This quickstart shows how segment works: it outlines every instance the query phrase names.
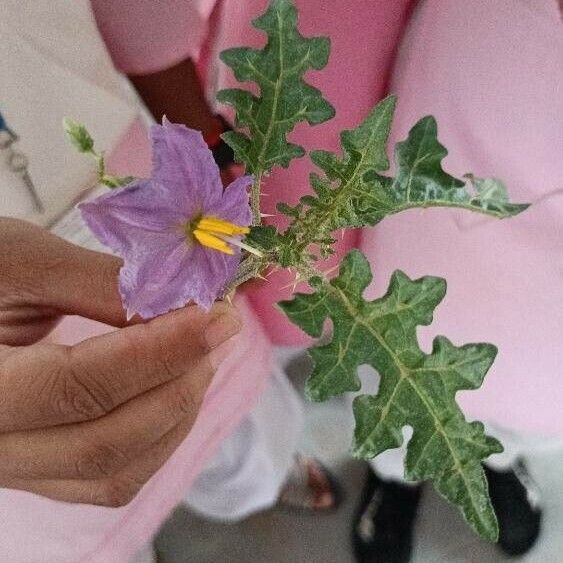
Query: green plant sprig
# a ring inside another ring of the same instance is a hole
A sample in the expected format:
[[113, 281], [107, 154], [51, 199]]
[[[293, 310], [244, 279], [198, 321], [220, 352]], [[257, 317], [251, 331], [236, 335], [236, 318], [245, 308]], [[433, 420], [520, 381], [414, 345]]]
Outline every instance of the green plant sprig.
[[80, 153], [86, 154], [92, 157], [96, 161], [97, 179], [99, 183], [113, 189], [126, 185], [131, 182], [134, 178], [130, 176], [123, 177], [106, 174], [104, 153], [96, 151], [93, 139], [86, 127], [70, 118], [65, 117], [63, 121], [63, 127], [70, 141]]
[[295, 207], [280, 202], [277, 210], [291, 219], [284, 232], [261, 224], [260, 191], [264, 180], [275, 166], [287, 167], [292, 159], [303, 157], [306, 150], [287, 141], [287, 135], [300, 120], [314, 125], [331, 118], [335, 112], [319, 91], [304, 83], [303, 75], [308, 69], [320, 70], [328, 63], [328, 39], [302, 37], [297, 30], [297, 12], [291, 0], [272, 0], [265, 14], [254, 21], [254, 25], [268, 35], [264, 49], [235, 48], [220, 55], [239, 81], [257, 83], [260, 95], [236, 88], [219, 92], [218, 100], [235, 107], [237, 130], [223, 136], [237, 157], [256, 178], [251, 197], [255, 225], [246, 241], [263, 252], [263, 256], [244, 259], [235, 285], [260, 274], [266, 267], [289, 268], [296, 273], [296, 281], [307, 281], [312, 293], [294, 295], [293, 299], [278, 304], [289, 319], [312, 337], [322, 337], [327, 319], [332, 320], [332, 333], [323, 337], [323, 344], [308, 349], [315, 365], [305, 390], [311, 400], [325, 400], [340, 393], [360, 391], [357, 367], [368, 363], [379, 373], [380, 382], [377, 395], [359, 395], [354, 402], [356, 425], [353, 454], [366, 459], [403, 444], [402, 428], [410, 426], [414, 432], [407, 446], [405, 477], [416, 480], [431, 479], [439, 493], [457, 506], [475, 531], [492, 542], [498, 538], [498, 528], [481, 463], [485, 457], [503, 450], [498, 441], [486, 435], [481, 422], [468, 422], [454, 399], [458, 390], [479, 388], [496, 355], [496, 347], [482, 343], [454, 346], [446, 337], [436, 337], [431, 354], [421, 351], [416, 334], [417, 326], [431, 324], [434, 310], [446, 294], [446, 281], [429, 276], [413, 281], [400, 271], [394, 272], [386, 295], [371, 302], [362, 295], [373, 279], [367, 259], [355, 249], [342, 260], [338, 275], [332, 279], [319, 268], [322, 260], [334, 252], [335, 232], [341, 229], [373, 226], [388, 216], [413, 208], [444, 207], [459, 208], [503, 219], [524, 211], [528, 205], [510, 203], [504, 186], [498, 179], [480, 179], [469, 173], [459, 179], [444, 171], [441, 164], [448, 151], [438, 140], [436, 119], [429, 115], [416, 122], [406, 139], [395, 146], [395, 176], [384, 175], [389, 168], [387, 146], [396, 100], [391, 96], [381, 101], [357, 128], [341, 133], [342, 156], [316, 149], [309, 156], [322, 173], [310, 174], [312, 194], [303, 196]]

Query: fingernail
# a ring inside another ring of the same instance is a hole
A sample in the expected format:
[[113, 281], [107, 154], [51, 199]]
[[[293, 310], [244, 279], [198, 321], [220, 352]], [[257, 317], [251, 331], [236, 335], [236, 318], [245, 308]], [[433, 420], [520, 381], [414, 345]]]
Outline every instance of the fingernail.
[[205, 330], [204, 336], [207, 346], [211, 349], [215, 348], [239, 332], [241, 328], [241, 321], [232, 313], [227, 313], [219, 316], [212, 320]]
[[236, 337], [230, 339], [216, 347], [208, 354], [208, 359], [210, 364], [214, 370], [217, 370], [222, 363], [233, 350], [236, 344], [238, 338]]

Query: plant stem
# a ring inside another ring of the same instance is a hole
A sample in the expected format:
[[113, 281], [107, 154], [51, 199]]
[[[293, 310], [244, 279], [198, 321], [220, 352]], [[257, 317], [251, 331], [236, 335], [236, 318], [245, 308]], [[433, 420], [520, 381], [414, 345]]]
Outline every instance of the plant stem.
[[256, 174], [255, 180], [251, 188], [250, 200], [254, 226], [259, 226], [261, 223], [260, 200], [261, 198], [261, 183], [263, 172], [261, 171]]

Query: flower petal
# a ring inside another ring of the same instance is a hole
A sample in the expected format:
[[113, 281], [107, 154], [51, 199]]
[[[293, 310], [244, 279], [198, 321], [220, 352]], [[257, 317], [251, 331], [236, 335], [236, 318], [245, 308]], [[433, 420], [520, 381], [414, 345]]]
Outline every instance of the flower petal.
[[220, 200], [223, 192], [219, 169], [200, 132], [190, 129], [183, 125], [170, 123], [165, 117], [162, 125], [152, 125], [151, 130], [151, 137], [153, 145], [153, 178], [168, 192], [169, 196], [186, 215], [192, 215]]
[[79, 206], [85, 221], [98, 239], [123, 258], [124, 264], [120, 272], [119, 286], [122, 299], [129, 316], [137, 313], [147, 319], [181, 307], [192, 301], [208, 310], [216, 299], [221, 296], [236, 273], [240, 259], [240, 249], [233, 248], [235, 254], [229, 255], [203, 246], [194, 239], [187, 237], [186, 227], [199, 214], [211, 215], [246, 227], [251, 221], [247, 190], [252, 181], [251, 177], [240, 178], [231, 184], [224, 193], [218, 169], [200, 133], [164, 121], [164, 125], [153, 127], [152, 134], [154, 145], [154, 177], [149, 180], [139, 180]]
[[186, 220], [175, 206], [168, 205], [159, 185], [144, 179], [135, 181], [123, 188], [113, 190], [94, 199], [78, 205], [84, 220], [98, 240], [122, 257], [134, 257], [145, 244], [153, 249], [171, 238], [176, 239], [183, 236], [182, 228]]
[[254, 176], [243, 176], [233, 181], [225, 190], [221, 199], [205, 208], [205, 214], [225, 219], [239, 226], [247, 226], [251, 224], [252, 218], [249, 202], [248, 188], [253, 184]]
[[240, 258], [239, 252], [233, 256], [207, 249], [198, 244], [189, 247], [185, 244], [173, 245], [164, 252], [157, 253], [145, 258], [141, 266], [136, 263], [125, 263], [120, 275], [120, 292], [129, 317], [136, 313], [145, 318], [151, 318], [194, 302], [206, 310], [210, 309], [216, 299], [222, 296], [227, 284], [235, 275]]
[[157, 249], [144, 247], [134, 259], [126, 258], [120, 272], [119, 281], [119, 288], [123, 303], [127, 311], [128, 319], [137, 313], [144, 318], [150, 318], [184, 306], [190, 299], [184, 299], [181, 290], [184, 283], [183, 269], [185, 256], [190, 253], [190, 249], [184, 240], [170, 240], [168, 246], [161, 246]]
[[240, 251], [235, 248], [235, 253], [231, 255], [226, 254], [198, 245], [195, 249], [191, 258], [194, 276], [191, 282], [191, 293], [190, 298], [206, 310], [210, 309], [213, 303], [217, 298], [222, 297], [229, 284], [235, 277], [240, 261]]

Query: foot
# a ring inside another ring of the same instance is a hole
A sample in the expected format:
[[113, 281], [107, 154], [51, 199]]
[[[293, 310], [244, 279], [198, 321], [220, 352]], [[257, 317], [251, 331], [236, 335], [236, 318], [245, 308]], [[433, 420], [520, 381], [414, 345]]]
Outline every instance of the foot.
[[317, 459], [299, 454], [295, 458], [294, 464], [284, 487], [281, 491], [278, 504], [293, 510], [302, 510], [313, 512], [335, 510], [339, 505], [341, 500], [340, 487], [332, 475]]
[[364, 487], [352, 531], [352, 540], [357, 563], [407, 563], [410, 559], [413, 540], [414, 525], [422, 490], [422, 485], [408, 485], [395, 481], [383, 481], [370, 468], [368, 477]]
[[506, 471], [497, 471], [485, 466], [485, 470], [489, 484], [489, 491], [499, 524], [499, 547], [508, 555], [514, 556], [521, 555], [530, 550], [539, 536], [542, 512], [540, 506], [540, 496], [538, 488], [530, 476], [523, 462], [519, 460], [512, 468]]

